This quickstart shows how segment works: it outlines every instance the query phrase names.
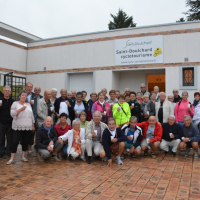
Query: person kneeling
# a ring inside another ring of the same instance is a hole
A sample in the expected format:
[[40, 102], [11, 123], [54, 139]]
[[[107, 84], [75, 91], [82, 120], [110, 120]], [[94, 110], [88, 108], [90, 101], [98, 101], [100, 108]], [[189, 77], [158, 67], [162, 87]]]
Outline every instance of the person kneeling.
[[200, 134], [198, 129], [196, 125], [191, 122], [191, 117], [187, 115], [186, 114], [183, 118], [183, 124], [181, 125], [183, 129], [183, 133], [182, 142], [180, 144], [180, 149], [186, 149], [185, 157], [186, 156], [188, 156], [190, 151], [190, 148], [193, 148], [194, 150], [194, 158], [199, 158], [198, 150], [199, 144], [198, 144], [200, 140]]
[[176, 152], [178, 147], [181, 140], [180, 140], [183, 135], [183, 132], [181, 126], [179, 124], [175, 123], [175, 117], [174, 115], [170, 115], [168, 118], [168, 123], [164, 123], [162, 124], [163, 130], [162, 141], [160, 145], [160, 148], [164, 150], [166, 156], [169, 152], [169, 147], [172, 147], [172, 150], [170, 152], [174, 157], [176, 156]]
[[148, 154], [148, 148], [151, 148], [151, 154], [152, 158], [156, 158], [156, 157], [155, 153], [158, 148], [161, 141], [162, 135], [162, 126], [156, 121], [156, 117], [154, 116], [150, 116], [148, 121], [143, 122], [141, 123], [137, 123], [137, 127], [138, 126], [142, 128], [143, 128], [143, 140], [141, 144], [142, 151], [144, 151], [144, 155], [147, 156]]
[[130, 152], [132, 157], [139, 156], [141, 153], [141, 149], [140, 145], [142, 141], [142, 129], [136, 125], [137, 123], [137, 117], [133, 116], [130, 118], [129, 125], [124, 125], [122, 129], [127, 139], [125, 143], [125, 149], [130, 149], [129, 154]]
[[84, 162], [85, 160], [85, 129], [81, 128], [80, 127], [80, 121], [75, 119], [73, 122], [73, 129], [68, 131], [68, 132], [58, 138], [58, 142], [61, 144], [63, 144], [64, 141], [68, 140], [68, 145], [67, 152], [69, 158], [70, 154], [73, 160], [74, 160], [79, 156]]
[[39, 160], [42, 161], [50, 156], [50, 154], [52, 154], [52, 158], [50, 158], [54, 161], [59, 161], [61, 160], [57, 158], [57, 152], [64, 146], [57, 141], [58, 139], [56, 132], [53, 126], [52, 125], [52, 118], [48, 116], [45, 120], [41, 127], [38, 130], [36, 136], [36, 146], [38, 149], [39, 156]]
[[[105, 158], [106, 155], [108, 159], [108, 166], [111, 166], [112, 164], [111, 153], [115, 155], [116, 155], [117, 152], [116, 161], [119, 165], [122, 165], [123, 163], [120, 157], [124, 150], [125, 145], [126, 137], [120, 128], [116, 128], [116, 122], [114, 118], [109, 118], [108, 121], [108, 128], [105, 129], [103, 133], [102, 140], [103, 147], [104, 151], [100, 151], [100, 156], [102, 159]], [[117, 145], [118, 142], [118, 147]], [[114, 147], [115, 145], [115, 149]]]

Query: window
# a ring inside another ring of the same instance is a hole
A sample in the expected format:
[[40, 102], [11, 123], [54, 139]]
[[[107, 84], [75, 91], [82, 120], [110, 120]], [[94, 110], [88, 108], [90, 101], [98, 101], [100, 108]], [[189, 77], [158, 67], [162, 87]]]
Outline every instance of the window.
[[183, 71], [182, 75], [183, 79], [183, 86], [194, 86], [194, 68], [193, 67], [191, 68], [184, 68], [182, 69]]

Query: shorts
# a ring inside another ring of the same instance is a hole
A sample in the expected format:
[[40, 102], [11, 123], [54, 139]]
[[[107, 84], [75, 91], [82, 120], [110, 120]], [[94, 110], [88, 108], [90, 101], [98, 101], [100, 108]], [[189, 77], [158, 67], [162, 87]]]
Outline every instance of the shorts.
[[[151, 145], [148, 144], [146, 139], [142, 139], [144, 140], [142, 141], [140, 146], [146, 146], [147, 147]], [[160, 143], [160, 141], [156, 141], [158, 142], [159, 145]]]
[[[131, 149], [133, 146], [133, 144], [126, 142], [125, 143], [125, 148], [128, 149], [126, 148]], [[140, 146], [135, 147], [141, 149], [141, 146]]]

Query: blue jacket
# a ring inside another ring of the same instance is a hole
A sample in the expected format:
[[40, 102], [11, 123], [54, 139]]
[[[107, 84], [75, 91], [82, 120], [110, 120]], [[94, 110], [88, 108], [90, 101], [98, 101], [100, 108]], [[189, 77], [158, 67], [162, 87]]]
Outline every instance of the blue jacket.
[[[112, 136], [109, 130], [107, 129], [109, 128], [106, 128], [103, 133], [102, 140], [103, 147], [106, 155], [108, 159], [111, 159], [110, 146], [113, 144], [115, 144], [111, 142], [111, 136]], [[116, 129], [118, 142], [124, 142], [126, 141], [126, 137], [120, 128], [118, 128]], [[115, 137], [116, 139], [116, 134]]]

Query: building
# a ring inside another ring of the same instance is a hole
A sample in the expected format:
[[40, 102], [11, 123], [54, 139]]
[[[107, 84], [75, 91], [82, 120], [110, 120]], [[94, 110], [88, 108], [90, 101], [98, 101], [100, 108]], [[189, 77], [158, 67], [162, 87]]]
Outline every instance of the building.
[[52, 38], [42, 39], [14, 28], [4, 24], [0, 23], [0, 35], [26, 43], [27, 47], [19, 45], [0, 39], [0, 62], [1, 86], [3, 83], [3, 75], [7, 73], [12, 72], [18, 76], [24, 77], [36, 86], [40, 86], [43, 91], [54, 87], [59, 90], [65, 87], [69, 90], [75, 89], [76, 91], [87, 90], [89, 95], [92, 91], [99, 92], [102, 88], [113, 89], [119, 89], [122, 93], [127, 86], [134, 91], [139, 91], [141, 82], [147, 85], [148, 91], [152, 91], [155, 85], [159, 86], [161, 91], [165, 91], [167, 95], [172, 94], [172, 90], [175, 88], [179, 89], [180, 93], [186, 89], [189, 93], [189, 100], [192, 101], [194, 92], [200, 90], [200, 83], [198, 79], [200, 76], [200, 21], [193, 21], [187, 22], [157, 25], [130, 28], [126, 29], [113, 30]]

